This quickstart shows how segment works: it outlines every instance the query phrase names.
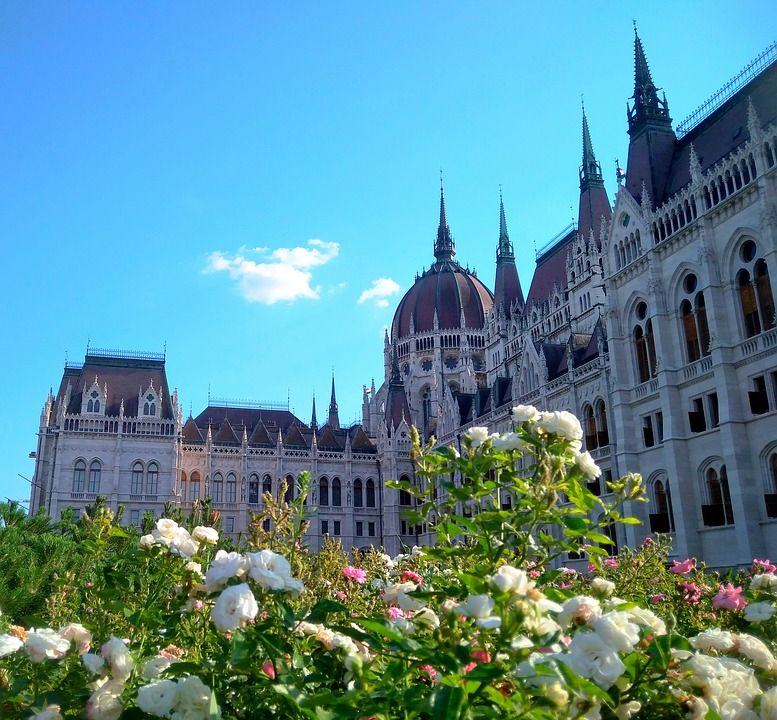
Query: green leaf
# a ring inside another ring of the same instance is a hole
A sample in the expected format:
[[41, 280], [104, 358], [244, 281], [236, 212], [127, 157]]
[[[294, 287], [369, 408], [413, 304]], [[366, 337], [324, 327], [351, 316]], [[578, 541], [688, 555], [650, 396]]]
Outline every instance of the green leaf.
[[307, 623], [320, 624], [325, 622], [329, 614], [348, 612], [348, 608], [342, 604], [336, 601], [327, 599], [323, 599], [316, 604], [305, 619]]
[[434, 699], [433, 710], [433, 716], [434, 720], [452, 720], [459, 717], [465, 698], [465, 693], [463, 688], [459, 686], [454, 687], [443, 685], [436, 690]]
[[248, 639], [242, 631], [237, 631], [232, 638], [230, 660], [233, 665], [240, 665], [252, 659], [256, 654], [258, 646], [258, 640], [252, 637]]

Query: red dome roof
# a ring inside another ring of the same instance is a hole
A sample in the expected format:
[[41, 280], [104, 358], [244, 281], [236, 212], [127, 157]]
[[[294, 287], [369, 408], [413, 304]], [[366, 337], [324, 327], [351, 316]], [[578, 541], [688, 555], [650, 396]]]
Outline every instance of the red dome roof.
[[434, 316], [436, 311], [439, 328], [444, 330], [460, 328], [462, 309], [467, 328], [479, 329], [484, 327], [485, 318], [493, 303], [493, 294], [477, 277], [465, 270], [456, 261], [445, 261], [436, 263], [417, 280], [400, 302], [395, 313], [392, 325], [392, 336], [400, 338], [410, 335], [411, 319], [415, 332], [432, 331], [434, 324]]

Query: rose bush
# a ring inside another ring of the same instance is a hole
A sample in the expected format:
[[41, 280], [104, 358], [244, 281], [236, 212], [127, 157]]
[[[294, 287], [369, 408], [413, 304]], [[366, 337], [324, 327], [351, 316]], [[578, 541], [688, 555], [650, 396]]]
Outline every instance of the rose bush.
[[[0, 615], [0, 718], [111, 720], [160, 717], [184, 720], [279, 717], [316, 719], [353, 718], [707, 718], [765, 720], [777, 717], [777, 663], [774, 654], [777, 569], [769, 560], [757, 560], [749, 571], [716, 576], [690, 558], [668, 562], [669, 540], [660, 537], [610, 558], [608, 525], [633, 521], [622, 516], [623, 503], [644, 500], [640, 478], [632, 474], [612, 484], [606, 497], [590, 493], [586, 481], [600, 474], [591, 457], [581, 451], [579, 422], [568, 413], [547, 413], [521, 405], [513, 411], [514, 428], [498, 435], [473, 427], [460, 450], [413, 442], [418, 483], [395, 483], [417, 499], [408, 521], [433, 526], [440, 542], [434, 548], [414, 548], [393, 558], [377, 551], [347, 554], [333, 541], [313, 555], [304, 547], [306, 486], [291, 506], [266, 496], [264, 515], [254, 519], [245, 547], [219, 546], [217, 515], [202, 507], [190, 519], [171, 508], [139, 536], [118, 526], [107, 507], [97, 506], [80, 525], [80, 542], [89, 544], [90, 563], [81, 578], [65, 571], [54, 586], [45, 610], [33, 625]], [[566, 553], [587, 554], [588, 573], [557, 567]], [[272, 534], [263, 529], [266, 516], [272, 520]]]

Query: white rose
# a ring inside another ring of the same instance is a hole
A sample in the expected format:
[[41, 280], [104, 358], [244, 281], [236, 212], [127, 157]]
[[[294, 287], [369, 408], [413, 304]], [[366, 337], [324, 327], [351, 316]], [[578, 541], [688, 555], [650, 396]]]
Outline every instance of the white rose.
[[220, 594], [211, 611], [211, 617], [217, 629], [223, 632], [237, 629], [246, 621], [253, 620], [258, 613], [258, 605], [247, 583], [228, 587]]
[[14, 635], [6, 634], [2, 634], [0, 637], [0, 658], [16, 652], [24, 645], [23, 641]]
[[525, 444], [517, 433], [512, 432], [508, 432], [501, 435], [497, 433], [491, 435], [492, 444], [494, 449], [507, 451], [512, 450], [520, 450], [524, 448]]
[[204, 720], [209, 717], [209, 711], [211, 691], [197, 676], [189, 676], [179, 679], [177, 683], [178, 687], [176, 706], [172, 716], [174, 720]]
[[631, 701], [620, 705], [615, 710], [615, 714], [618, 720], [627, 720], [640, 711], [642, 706], [640, 702], [636, 701]]
[[760, 720], [777, 720], [777, 685], [766, 692], [761, 696], [760, 707]]
[[156, 522], [156, 529], [160, 537], [173, 540], [179, 527], [178, 523], [172, 519], [162, 518]]
[[146, 662], [143, 668], [142, 674], [144, 678], [149, 680], [157, 678], [174, 662], [178, 661], [159, 655]]
[[262, 587], [266, 589], [281, 591], [286, 589], [287, 581], [291, 579], [291, 566], [283, 556], [266, 549], [258, 552], [247, 554], [248, 570], [249, 576]]
[[182, 527], [178, 527], [175, 531], [171, 540], [171, 551], [187, 559], [191, 557], [199, 551], [199, 543], [193, 539], [187, 530]]
[[512, 410], [512, 419], [515, 424], [519, 424], [528, 421], [534, 421], [538, 419], [540, 415], [539, 411], [535, 407], [528, 405], [517, 405]]
[[39, 630], [29, 629], [25, 643], [25, 650], [30, 659], [34, 663], [39, 663], [47, 659], [54, 660], [62, 659], [70, 648], [71, 643], [68, 639], [61, 637], [55, 630], [48, 628], [44, 628]]
[[122, 682], [127, 680], [131, 674], [134, 667], [134, 661], [124, 641], [113, 636], [102, 647], [100, 653], [105, 659], [111, 667], [111, 673], [114, 679]]
[[472, 427], [464, 434], [471, 439], [471, 447], [475, 448], [480, 447], [489, 437], [488, 428], [480, 426], [482, 427]]
[[595, 479], [601, 476], [602, 472], [599, 466], [597, 465], [588, 451], [576, 454], [574, 459], [576, 464], [582, 473], [589, 479]]
[[777, 590], [777, 575], [773, 574], [759, 574], [752, 577], [750, 584], [750, 590], [773, 591]]
[[667, 631], [665, 622], [653, 612], [647, 609], [640, 607], [634, 607], [624, 611], [630, 615], [633, 620], [640, 624], [650, 628], [658, 635], [665, 635]]
[[747, 605], [744, 611], [744, 617], [746, 621], [755, 623], [768, 621], [774, 614], [776, 610], [775, 606], [768, 602], [755, 602]]
[[105, 660], [100, 656], [93, 653], [87, 652], [80, 655], [82, 663], [91, 674], [97, 674], [101, 672], [105, 664]]
[[440, 620], [436, 613], [429, 608], [423, 608], [414, 614], [413, 618], [414, 622], [425, 626], [433, 630], [440, 627]]
[[225, 585], [231, 577], [243, 577], [247, 565], [247, 561], [240, 553], [234, 552], [227, 552], [223, 550], [219, 550], [206, 573], [204, 582], [207, 588], [208, 592], [212, 592]]
[[86, 704], [86, 712], [88, 720], [118, 720], [122, 712], [122, 705], [120, 699], [122, 693], [124, 689], [123, 683], [114, 679], [103, 682], [98, 681], [98, 687], [92, 694]]
[[59, 633], [61, 637], [73, 641], [78, 645], [80, 654], [86, 652], [91, 645], [92, 639], [92, 633], [82, 625], [78, 623], [70, 623], [60, 629]]
[[501, 617], [497, 616], [489, 616], [484, 618], [477, 618], [475, 622], [477, 626], [483, 629], [488, 630], [497, 629], [500, 627], [502, 622]]
[[640, 639], [639, 627], [630, 621], [629, 613], [618, 611], [610, 611], [595, 619], [591, 624], [595, 631], [616, 650], [626, 653], [631, 652]]
[[504, 565], [497, 569], [496, 573], [489, 578], [489, 583], [495, 588], [501, 592], [512, 593], [521, 595], [525, 595], [528, 590], [535, 583], [530, 583], [526, 571], [508, 565]]
[[496, 602], [487, 594], [481, 594], [479, 595], [469, 595], [467, 599], [464, 603], [459, 605], [458, 609], [460, 613], [468, 617], [483, 618], [490, 616]]
[[411, 582], [396, 583], [386, 588], [381, 597], [388, 604], [397, 606], [406, 611], [417, 611], [424, 607], [425, 604], [412, 598], [407, 594], [417, 589], [417, 586]]
[[184, 569], [188, 571], [196, 574], [202, 576], [202, 568], [201, 564], [194, 561], [188, 561], [184, 567]]
[[734, 636], [731, 632], [723, 630], [719, 628], [712, 628], [698, 634], [697, 636], [689, 639], [690, 644], [697, 650], [705, 651], [714, 650], [718, 652], [727, 652], [734, 647]]
[[59, 705], [53, 704], [55, 705], [48, 705], [40, 712], [30, 717], [30, 720], [62, 720], [61, 709]]
[[219, 538], [218, 532], [215, 528], [204, 526], [198, 526], [193, 529], [192, 536], [196, 541], [206, 544], [214, 545], [218, 542]]
[[550, 434], [555, 434], [570, 440], [581, 440], [584, 434], [578, 418], [568, 411], [557, 411], [555, 412], [546, 412], [542, 413], [538, 425], [546, 432]]
[[591, 581], [591, 589], [600, 595], [607, 597], [611, 596], [615, 589], [615, 584], [612, 582], [603, 578], [597, 577]]
[[574, 636], [567, 653], [558, 655], [556, 658], [569, 665], [577, 674], [590, 679], [605, 690], [609, 689], [624, 672], [626, 668], [617, 653], [609, 642], [605, 641], [597, 632], [579, 632]]
[[746, 634], [740, 634], [737, 638], [736, 646], [737, 652], [750, 660], [757, 666], [770, 671], [775, 665], [775, 659], [768, 647], [764, 642], [757, 638]]
[[140, 547], [146, 549], [153, 547], [156, 543], [156, 540], [153, 534], [146, 534], [141, 537], [139, 541]]
[[388, 569], [392, 569], [396, 564], [394, 560], [386, 553], [382, 553], [377, 556], [384, 564]]
[[573, 622], [580, 625], [585, 624], [601, 615], [601, 606], [597, 599], [587, 596], [576, 596], [565, 601], [562, 606], [562, 610], [558, 618], [558, 622], [560, 626], [565, 628]]
[[147, 714], [159, 717], [167, 717], [171, 712], [176, 702], [178, 691], [178, 687], [175, 681], [167, 679], [152, 682], [146, 685], [142, 686], [138, 689], [137, 704], [140, 709]]

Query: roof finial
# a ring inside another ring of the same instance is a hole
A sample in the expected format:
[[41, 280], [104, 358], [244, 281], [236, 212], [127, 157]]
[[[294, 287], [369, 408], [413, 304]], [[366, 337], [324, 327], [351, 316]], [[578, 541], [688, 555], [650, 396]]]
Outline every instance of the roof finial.
[[657, 120], [671, 124], [666, 98], [659, 99], [657, 92], [658, 88], [654, 84], [641, 40], [638, 34], [635, 20], [634, 23], [634, 60], [635, 70], [634, 105], [633, 109], [629, 109], [627, 103], [627, 111], [629, 123], [630, 134], [641, 128], [646, 120]]
[[445, 206], [442, 168], [440, 171], [440, 217], [436, 241], [434, 247], [434, 253], [438, 262], [451, 261], [455, 253], [455, 247], [447, 221]]
[[581, 191], [586, 183], [593, 181], [598, 182], [602, 182], [602, 176], [601, 167], [596, 159], [591, 140], [589, 128], [582, 94], [581, 96], [582, 118], [582, 165], [580, 173]]

